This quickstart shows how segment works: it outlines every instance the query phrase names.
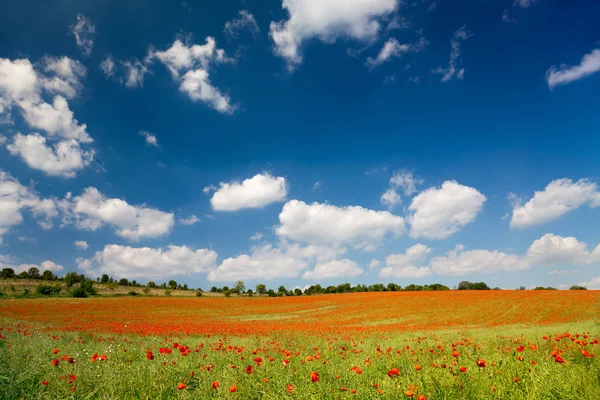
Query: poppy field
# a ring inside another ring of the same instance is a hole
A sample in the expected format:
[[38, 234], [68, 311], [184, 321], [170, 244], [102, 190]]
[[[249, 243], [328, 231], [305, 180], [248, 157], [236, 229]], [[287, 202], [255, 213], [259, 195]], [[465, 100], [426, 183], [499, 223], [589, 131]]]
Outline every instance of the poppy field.
[[27, 299], [0, 300], [0, 398], [86, 399], [91, 398], [182, 398], [265, 399], [281, 398], [318, 399], [370, 398], [375, 399], [600, 399], [600, 291], [452, 291], [448, 292], [395, 292], [279, 298], [149, 298]]

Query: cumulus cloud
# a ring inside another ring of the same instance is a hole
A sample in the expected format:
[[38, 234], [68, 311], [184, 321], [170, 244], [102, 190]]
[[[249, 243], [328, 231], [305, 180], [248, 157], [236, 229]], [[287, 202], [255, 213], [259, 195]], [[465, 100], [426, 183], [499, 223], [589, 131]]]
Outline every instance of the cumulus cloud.
[[509, 254], [500, 251], [478, 250], [471, 250], [465, 251], [463, 245], [459, 245], [453, 250], [448, 252], [446, 256], [435, 257], [430, 261], [431, 269], [435, 274], [458, 276], [476, 273], [488, 273], [500, 271], [517, 271], [529, 268], [530, 264], [525, 260], [517, 255]]
[[257, 232], [251, 236], [250, 239], [250, 240], [254, 241], [258, 241], [262, 239], [264, 235], [260, 232]]
[[407, 219], [411, 226], [410, 236], [415, 238], [444, 239], [457, 232], [464, 226], [474, 221], [486, 201], [486, 197], [474, 188], [462, 185], [455, 181], [445, 181], [440, 188], [432, 187], [414, 197], [409, 208], [410, 213]]
[[200, 222], [200, 220], [196, 215], [192, 215], [187, 218], [182, 218], [178, 221], [182, 224], [185, 225], [193, 225]]
[[376, 58], [367, 57], [366, 65], [372, 69], [384, 63], [393, 57], [400, 57], [405, 54], [410, 52], [417, 53], [422, 51], [430, 43], [424, 38], [420, 38], [416, 43], [400, 44], [396, 38], [392, 37], [386, 41]]
[[65, 223], [74, 223], [77, 228], [94, 231], [106, 225], [116, 228], [116, 234], [128, 240], [137, 241], [142, 238], [156, 238], [167, 234], [174, 225], [174, 213], [167, 213], [144, 205], [134, 206], [123, 200], [115, 198], [108, 198], [93, 187], [87, 187], [80, 196], [72, 198], [68, 196], [62, 201], [62, 209], [65, 215], [63, 219]]
[[240, 10], [238, 16], [238, 17], [226, 22], [223, 31], [229, 38], [236, 39], [238, 38], [241, 32], [246, 31], [250, 33], [254, 38], [260, 33], [260, 29], [254, 17], [251, 13], [246, 10]]
[[362, 274], [364, 271], [360, 265], [353, 261], [348, 259], [343, 259], [339, 260], [334, 260], [324, 263], [317, 264], [314, 269], [303, 273], [302, 278], [308, 280], [318, 281], [335, 278], [353, 278]]
[[366, 248], [380, 244], [386, 236], [398, 237], [404, 233], [404, 219], [385, 211], [376, 211], [357, 206], [339, 207], [327, 204], [314, 203], [308, 204], [298, 200], [291, 200], [285, 204], [279, 216], [280, 225], [276, 228], [276, 232], [279, 236], [312, 244], [345, 245], [354, 245], [355, 247]]
[[131, 60], [121, 61], [121, 64], [125, 72], [125, 76], [124, 80], [122, 80], [127, 88], [136, 88], [143, 87], [144, 80], [146, 75], [150, 72], [148, 67], [145, 62], [142, 62], [136, 58], [134, 58]]
[[379, 272], [378, 276], [382, 278], [395, 278], [399, 279], [412, 278], [421, 278], [431, 275], [431, 269], [428, 267], [422, 267], [418, 266], [428, 257], [432, 249], [427, 246], [421, 244], [417, 244], [405, 250], [407, 251], [403, 254], [393, 254], [387, 257], [385, 261], [386, 263], [384, 268]]
[[589, 289], [593, 289], [600, 290], [600, 276], [587, 281], [585, 281], [578, 284]]
[[288, 69], [292, 70], [302, 62], [301, 45], [314, 37], [325, 43], [333, 43], [339, 38], [349, 38], [364, 41], [368, 41], [376, 38], [381, 29], [381, 21], [398, 9], [399, 0], [349, 0], [342, 2], [335, 0], [323, 0], [316, 2], [312, 0], [282, 0], [282, 7], [288, 12], [288, 19], [270, 23], [270, 36], [274, 43], [274, 52], [287, 61]]
[[10, 230], [13, 226], [19, 225], [24, 221], [22, 211], [26, 209], [30, 211], [44, 229], [50, 229], [52, 226], [52, 219], [58, 216], [58, 211], [54, 200], [50, 199], [42, 199], [31, 189], [22, 185], [7, 172], [0, 170], [0, 243], [2, 243], [2, 236]]
[[297, 244], [292, 244], [282, 241], [278, 247], [274, 247], [270, 244], [266, 244], [252, 247], [251, 254], [243, 254], [237, 257], [225, 259], [219, 266], [209, 273], [208, 281], [259, 280], [268, 280], [298, 277], [302, 272], [306, 270], [316, 261], [325, 262], [345, 252], [344, 248], [334, 248], [326, 246], [301, 246]]
[[204, 45], [195, 44], [191, 45], [185, 44], [179, 39], [175, 40], [171, 47], [163, 51], [151, 51], [147, 58], [148, 62], [156, 59], [163, 63], [169, 70], [174, 80], [179, 83], [180, 92], [186, 93], [191, 100], [205, 103], [214, 109], [222, 113], [233, 113], [237, 107], [231, 104], [231, 99], [211, 84], [209, 73], [214, 65], [235, 61], [227, 56], [225, 51], [216, 47], [216, 42], [214, 38], [208, 36]]
[[380, 199], [381, 203], [391, 209], [393, 208], [402, 202], [401, 199], [400, 195], [397, 193], [395, 189], [391, 188], [389, 188], [381, 197]]
[[186, 246], [177, 246], [172, 244], [164, 248], [153, 248], [145, 247], [137, 248], [112, 244], [105, 246], [102, 251], [98, 251], [92, 259], [77, 258], [78, 268], [88, 275], [99, 276], [106, 274], [120, 278], [137, 279], [163, 279], [176, 276], [187, 276], [208, 271], [215, 266], [217, 255], [215, 251], [207, 249], [199, 249], [195, 250]]
[[73, 178], [79, 170], [90, 165], [94, 155], [93, 151], [85, 151], [81, 149], [78, 141], [74, 139], [64, 140], [51, 145], [47, 144], [47, 139], [39, 134], [35, 133], [28, 135], [24, 135], [17, 133], [6, 147], [12, 155], [18, 156], [31, 168], [39, 170], [51, 176], [61, 176], [67, 178]]
[[[0, 269], [7, 268], [11, 268], [17, 274], [28, 271], [29, 269], [34, 268], [38, 269], [42, 273], [45, 271], [51, 271], [57, 273], [63, 271], [64, 267], [61, 265], [49, 260], [44, 261], [40, 264], [23, 264], [15, 265], [8, 263], [3, 262], [3, 260], [0, 260]], [[10, 261], [9, 259], [5, 261]]]
[[[87, 131], [86, 124], [80, 124], [69, 107], [67, 99], [76, 96], [81, 89], [81, 80], [87, 72], [82, 64], [67, 57], [58, 58], [44, 57], [38, 65], [37, 72], [29, 60], [25, 59], [18, 60], [0, 59], [0, 104], [5, 115], [13, 107], [18, 108], [27, 125], [45, 132], [46, 138], [38, 133], [28, 135], [17, 134], [10, 141], [6, 140], [10, 153], [19, 156], [32, 168], [41, 170], [49, 175], [71, 177], [91, 162], [94, 154], [93, 150], [83, 151], [79, 145], [93, 142]], [[44, 100], [44, 94], [53, 96], [53, 100], [50, 104]], [[46, 141], [58, 141], [50, 144]]]
[[434, 73], [442, 74], [441, 82], [446, 82], [455, 77], [461, 81], [464, 77], [465, 69], [460, 67], [462, 62], [461, 55], [461, 43], [474, 35], [468, 30], [466, 24], [454, 32], [451, 42], [451, 52], [448, 68], [439, 67], [433, 70]]
[[77, 46], [79, 47], [83, 54], [87, 56], [91, 55], [93, 48], [94, 44], [93, 40], [93, 36], [95, 32], [95, 27], [90, 19], [81, 14], [78, 14], [76, 24], [71, 27], [71, 32], [75, 37]]
[[[258, 174], [241, 182], [235, 181], [228, 183], [221, 182], [210, 200], [212, 208], [216, 211], [236, 211], [246, 208], [261, 208], [269, 204], [276, 202], [284, 201], [288, 192], [285, 177], [275, 177], [265, 172], [265, 174]], [[209, 193], [209, 189], [204, 193]]]
[[589, 264], [595, 261], [600, 261], [600, 245], [597, 246], [594, 252], [589, 252], [586, 243], [578, 241], [575, 237], [563, 237], [552, 234], [546, 234], [532, 243], [526, 254], [527, 261], [533, 265], [548, 266], [582, 265]]
[[78, 240], [74, 242], [74, 245], [77, 249], [84, 250], [88, 249], [89, 245], [88, 245], [87, 241], [82, 240]]
[[149, 146], [159, 147], [156, 135], [150, 132], [143, 130], [139, 132], [140, 136], [144, 137], [146, 144], [151, 145]]
[[600, 193], [597, 184], [587, 179], [581, 179], [576, 182], [566, 178], [555, 180], [549, 183], [543, 191], [536, 191], [533, 197], [522, 206], [516, 196], [512, 195], [513, 203], [513, 212], [510, 224], [511, 228], [519, 229], [531, 227], [555, 220], [567, 213], [585, 205], [594, 208], [600, 206]]
[[549, 68], [546, 74], [546, 78], [549, 88], [552, 89], [559, 85], [570, 83], [574, 81], [579, 80], [600, 71], [600, 49], [594, 49], [591, 53], [584, 55], [580, 62], [581, 64], [572, 66], [562, 65], [559, 67], [553, 66]]

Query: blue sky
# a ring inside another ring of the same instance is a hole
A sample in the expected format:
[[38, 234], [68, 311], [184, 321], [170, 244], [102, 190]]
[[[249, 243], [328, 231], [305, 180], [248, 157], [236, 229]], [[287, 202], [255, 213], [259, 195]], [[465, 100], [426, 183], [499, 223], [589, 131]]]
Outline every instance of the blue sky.
[[564, 288], [576, 283], [600, 289], [600, 209], [598, 115], [600, 93], [600, 3], [590, 0], [570, 4], [553, 0], [447, 1], [349, 0], [345, 2], [298, 0], [203, 2], [188, 1], [120, 2], [30, 1], [26, 7], [16, 0], [0, 2], [0, 266], [23, 270], [33, 265], [60, 273], [75, 270], [93, 277], [103, 273], [142, 281], [174, 279], [194, 287], [230, 285], [241, 278], [249, 287], [263, 281], [267, 286], [383, 282], [455, 285], [462, 280], [482, 280], [503, 288], [540, 285]]

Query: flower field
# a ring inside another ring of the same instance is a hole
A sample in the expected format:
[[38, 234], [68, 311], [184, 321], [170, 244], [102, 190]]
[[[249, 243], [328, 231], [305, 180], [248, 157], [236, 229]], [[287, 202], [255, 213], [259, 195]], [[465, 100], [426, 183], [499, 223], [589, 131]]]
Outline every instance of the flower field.
[[454, 291], [446, 292], [397, 292], [279, 298], [115, 298], [0, 300], [0, 399], [35, 398], [59, 399], [68, 398], [178, 398], [271, 399], [275, 398], [324, 399], [362, 398], [393, 399], [600, 399], [600, 320], [600, 291]]

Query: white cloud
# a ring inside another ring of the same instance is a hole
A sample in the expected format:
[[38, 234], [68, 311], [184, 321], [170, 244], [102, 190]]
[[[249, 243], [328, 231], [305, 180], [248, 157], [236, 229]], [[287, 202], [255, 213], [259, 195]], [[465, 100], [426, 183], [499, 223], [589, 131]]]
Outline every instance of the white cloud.
[[526, 256], [527, 261], [532, 265], [547, 266], [560, 266], [583, 265], [591, 263], [595, 260], [600, 262], [600, 244], [592, 254], [587, 249], [587, 244], [579, 241], [574, 237], [563, 237], [552, 234], [547, 234], [534, 241], [528, 250]]
[[585, 205], [594, 208], [600, 206], [600, 192], [596, 184], [586, 179], [581, 179], [574, 184], [572, 180], [564, 178], [555, 180], [549, 183], [543, 191], [536, 191], [532, 199], [522, 206], [515, 195], [510, 196], [513, 202], [513, 214], [510, 224], [511, 228], [515, 228], [520, 229], [542, 224], [559, 218], [567, 213]]
[[88, 143], [92, 142], [92, 138], [86, 133], [86, 124], [80, 124], [74, 117], [73, 113], [69, 108], [67, 101], [63, 96], [55, 96], [52, 104], [44, 102], [35, 103], [27, 101], [21, 101], [19, 104], [23, 111], [23, 116], [26, 121], [31, 127], [41, 129], [47, 132], [50, 138], [56, 138], [75, 139], [82, 143]]
[[95, 32], [95, 27], [92, 23], [90, 19], [81, 14], [78, 14], [77, 19], [77, 23], [71, 27], [71, 31], [75, 37], [77, 46], [79, 47], [83, 54], [87, 56], [91, 55], [93, 48], [94, 44], [93, 40], [93, 36]]
[[502, 16], [502, 20], [507, 23], [511, 23], [516, 24], [517, 22], [515, 18], [510, 16], [508, 9], [505, 9]]
[[240, 182], [235, 181], [228, 183], [221, 182], [218, 189], [213, 195], [210, 201], [212, 208], [216, 211], [235, 211], [246, 208], [261, 208], [269, 204], [276, 202], [284, 201], [287, 195], [288, 191], [287, 185], [284, 177], [274, 177], [267, 173], [263, 174], [258, 174], [253, 177]]
[[600, 71], [600, 49], [595, 49], [590, 53], [583, 56], [579, 65], [571, 66], [562, 65], [559, 67], [553, 66], [549, 68], [546, 74], [546, 78], [549, 88], [552, 89], [558, 85], [565, 84], [581, 79]]
[[131, 241], [137, 241], [142, 238], [156, 238], [167, 234], [174, 225], [174, 218], [173, 213], [167, 213], [144, 205], [134, 206], [123, 200], [115, 198], [108, 198], [93, 187], [87, 187], [81, 195], [71, 199], [67, 196], [63, 202], [64, 223], [74, 222], [77, 228], [94, 231], [107, 224], [116, 228], [116, 234]]
[[400, 195], [397, 193], [395, 189], [391, 188], [390, 188], [381, 196], [380, 201], [381, 203], [391, 209], [393, 208], [402, 202]]
[[423, 184], [423, 180], [419, 179], [410, 171], [403, 170], [401, 171], [396, 171], [390, 179], [390, 185], [395, 188], [402, 188], [405, 195], [409, 196], [417, 192], [416, 186]]
[[139, 130], [139, 135], [144, 137], [147, 144], [155, 147], [159, 147], [156, 135], [150, 132], [144, 130], [140, 131]]
[[114, 60], [112, 56], [108, 56], [101, 62], [100, 67], [105, 77], [108, 78], [114, 76], [115, 74], [116, 65]]
[[263, 234], [261, 232], [257, 232], [251, 236], [250, 239], [250, 240], [254, 241], [258, 241], [262, 239], [263, 238]]
[[0, 269], [7, 268], [11, 268], [16, 274], [20, 274], [21, 272], [25, 272], [32, 268], [35, 268], [39, 270], [40, 274], [47, 270], [56, 273], [60, 272], [64, 270], [63, 266], [49, 260], [44, 261], [40, 265], [34, 264], [24, 264], [16, 265], [4, 263], [0, 260]]
[[378, 276], [382, 278], [395, 278], [399, 279], [412, 278], [421, 278], [431, 275], [431, 269], [428, 267], [419, 267], [418, 265], [424, 261], [430, 253], [432, 249], [427, 246], [421, 244], [417, 244], [405, 250], [407, 251], [403, 254], [393, 254], [387, 257], [385, 267], [379, 272]]
[[150, 72], [145, 62], [144, 63], [135, 58], [134, 59], [120, 62], [125, 71], [125, 86], [128, 88], [135, 88], [142, 87], [145, 79], [145, 75]]
[[217, 48], [214, 38], [208, 36], [204, 45], [193, 45], [189, 46], [180, 40], [175, 40], [171, 47], [164, 51], [151, 51], [146, 60], [159, 59], [170, 71], [174, 80], [180, 83], [180, 91], [187, 94], [192, 100], [204, 102], [212, 108], [222, 113], [233, 113], [237, 107], [232, 105], [229, 97], [211, 84], [209, 72], [213, 65], [222, 63], [233, 62], [234, 60], [226, 56], [224, 50]]
[[50, 146], [47, 142], [46, 138], [36, 133], [28, 135], [24, 135], [17, 133], [7, 148], [12, 155], [19, 156], [31, 168], [40, 170], [51, 176], [61, 176], [67, 178], [73, 178], [79, 170], [89, 166], [94, 156], [94, 151], [84, 151], [81, 149], [78, 141], [74, 139], [64, 140]]
[[529, 268], [530, 264], [525, 260], [519, 256], [497, 251], [481, 250], [473, 250], [465, 251], [463, 246], [459, 245], [445, 256], [435, 257], [431, 260], [431, 270], [435, 273], [441, 275], [450, 275], [457, 276], [478, 273], [488, 273], [500, 271], [517, 271]]
[[205, 272], [214, 267], [217, 259], [217, 254], [214, 250], [204, 249], [195, 250], [185, 246], [168, 245], [166, 249], [145, 247], [137, 248], [112, 244], [105, 246], [102, 251], [98, 251], [92, 259], [77, 258], [78, 268], [88, 275], [97, 276], [104, 274], [120, 278], [137, 279], [164, 279], [169, 277], [182, 276]]
[[79, 93], [82, 87], [81, 80], [87, 73], [85, 66], [78, 61], [70, 59], [69, 57], [64, 56], [60, 58], [54, 57], [45, 57], [42, 61], [45, 71], [50, 75], [41, 78], [41, 83], [44, 89], [51, 93], [64, 95], [67, 98], [73, 98]]
[[598, 277], [591, 279], [591, 280], [579, 283], [579, 285], [585, 287], [589, 289], [593, 289], [600, 290], [600, 277]]
[[410, 236], [415, 238], [444, 239], [457, 232], [464, 226], [474, 221], [486, 201], [486, 197], [474, 188], [462, 185], [454, 181], [445, 181], [439, 189], [434, 187], [427, 189], [414, 197], [409, 208], [410, 213], [407, 219], [411, 226]]
[[236, 107], [231, 105], [231, 101], [229, 96], [223, 94], [215, 87], [210, 83], [208, 71], [203, 69], [197, 69], [186, 72], [181, 81], [180, 91], [186, 93], [191, 100], [204, 102], [214, 109], [222, 113], [231, 113], [235, 111]]
[[339, 38], [349, 38], [366, 41], [376, 38], [381, 28], [381, 20], [395, 11], [399, 4], [398, 0], [348, 0], [344, 1], [332, 0], [282, 0], [282, 7], [288, 11], [289, 19], [276, 22], [272, 21], [270, 25], [270, 36], [274, 42], [274, 50], [277, 55], [283, 57], [286, 61], [290, 71], [302, 62], [301, 45], [309, 39], [316, 38], [326, 43], [333, 43]]
[[88, 245], [87, 241], [82, 240], [78, 240], [74, 242], [74, 245], [77, 249], [84, 250], [88, 249], [89, 245]]
[[438, 67], [433, 71], [443, 75], [441, 79], [442, 82], [446, 82], [455, 77], [460, 80], [464, 78], [465, 68], [459, 68], [461, 64], [461, 43], [474, 35], [468, 30], [466, 24], [454, 32], [451, 42], [451, 51], [449, 63], [447, 68]]
[[234, 258], [227, 258], [214, 270], [209, 273], [208, 278], [209, 281], [233, 281], [241, 279], [247, 279], [258, 280], [263, 279], [268, 280], [282, 278], [289, 278], [296, 277], [309, 266], [308, 260], [293, 255], [279, 248], [274, 248], [269, 244], [261, 246], [253, 247], [251, 255], [243, 254]]
[[371, 269], [371, 270], [379, 268], [381, 266], [381, 262], [380, 261], [376, 259], [372, 259], [369, 264], [369, 269]]
[[303, 273], [302, 278], [308, 280], [312, 280], [317, 281], [335, 278], [353, 278], [364, 273], [364, 270], [354, 261], [347, 259], [343, 259], [339, 260], [334, 260], [324, 263], [317, 264], [314, 269]]
[[405, 54], [411, 52], [419, 53], [430, 43], [424, 38], [420, 38], [416, 43], [400, 44], [396, 38], [392, 37], [386, 41], [375, 59], [371, 58], [372, 57], [367, 58], [366, 65], [371, 68], [374, 68], [384, 63], [393, 57], [400, 57]]
[[371, 245], [377, 245], [388, 235], [395, 237], [404, 234], [404, 222], [403, 218], [386, 211], [376, 211], [357, 206], [339, 207], [326, 204], [315, 203], [309, 204], [296, 200], [291, 200], [285, 204], [279, 216], [280, 224], [276, 229], [276, 233], [280, 236], [313, 244], [348, 245], [358, 245], [365, 248]]
[[[5, 121], [6, 116], [10, 117], [10, 109], [14, 106], [18, 106], [24, 120], [30, 127], [43, 130], [48, 134], [46, 138], [37, 133], [25, 136], [20, 134], [15, 135], [8, 147], [11, 154], [21, 156], [30, 167], [44, 171], [49, 175], [72, 177], [80, 169], [88, 165], [93, 157], [94, 151], [81, 151], [80, 143], [89, 143], [93, 141], [86, 131], [86, 124], [81, 124], [75, 119], [66, 99], [76, 96], [81, 89], [80, 79], [87, 73], [82, 64], [67, 57], [57, 58], [45, 56], [37, 66], [43, 71], [35, 71], [30, 61], [25, 59], [17, 60], [0, 59], [0, 111], [4, 116], [2, 120], [12, 124], [11, 120]], [[42, 97], [43, 93], [55, 95], [52, 104], [45, 102]], [[46, 143], [47, 138], [60, 141], [52, 145]]]
[[237, 39], [241, 31], [247, 31], [251, 33], [254, 38], [260, 33], [259, 27], [254, 17], [251, 13], [246, 10], [241, 10], [238, 17], [226, 22], [223, 31], [225, 34], [231, 38]]
[[303, 271], [307, 270], [314, 261], [325, 262], [343, 254], [346, 250], [342, 248], [336, 248], [325, 246], [315, 246], [311, 245], [303, 247], [297, 244], [289, 244], [282, 240], [278, 249], [269, 244], [254, 246], [250, 254], [243, 254], [237, 257], [225, 259], [218, 267], [209, 273], [208, 281], [234, 281], [239, 279], [246, 280], [268, 280], [298, 277]]
[[182, 218], [178, 221], [182, 224], [185, 225], [193, 225], [200, 222], [200, 219], [195, 215], [191, 215], [190, 217], [186, 218]]
[[40, 225], [45, 228], [52, 228], [52, 218], [59, 216], [55, 203], [52, 199], [42, 199], [31, 189], [20, 184], [21, 183], [6, 172], [0, 170], [0, 243], [2, 243], [2, 235], [8, 232], [10, 228], [16, 225], [20, 225], [24, 219], [22, 214], [22, 210], [26, 209], [30, 210]]
[[30, 100], [35, 99], [39, 99], [39, 86], [40, 82], [31, 62], [27, 59], [18, 59], [13, 61], [4, 58], [0, 58], [0, 95], [11, 101], [18, 101], [26, 99]]

